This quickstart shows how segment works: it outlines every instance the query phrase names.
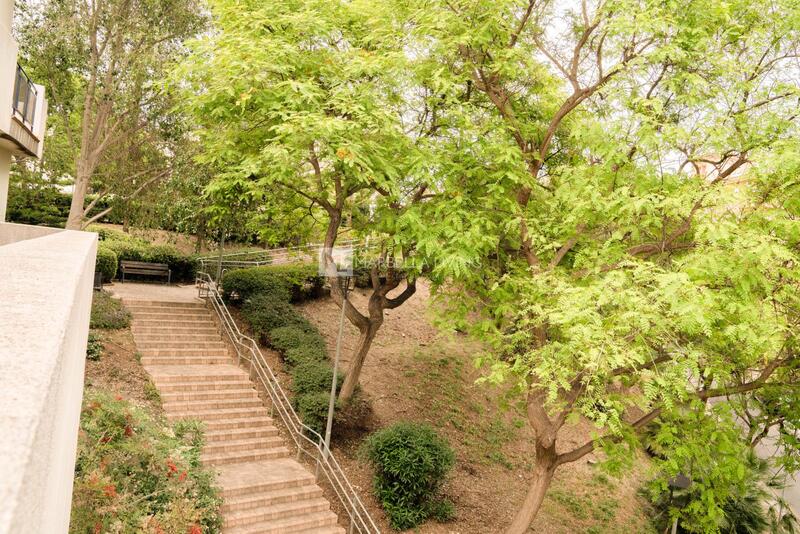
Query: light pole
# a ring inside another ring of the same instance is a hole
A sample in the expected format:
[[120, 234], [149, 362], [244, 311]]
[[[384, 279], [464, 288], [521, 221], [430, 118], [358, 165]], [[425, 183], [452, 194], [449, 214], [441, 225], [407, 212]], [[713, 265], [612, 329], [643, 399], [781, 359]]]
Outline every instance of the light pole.
[[341, 351], [341, 346], [345, 317], [345, 308], [347, 304], [347, 297], [350, 281], [350, 276], [345, 276], [341, 287], [343, 295], [340, 316], [339, 328], [338, 332], [333, 370], [331, 389], [324, 442], [323, 459], [327, 459], [329, 451], [332, 429], [332, 424], [335, 406], [337, 383], [337, 374]]

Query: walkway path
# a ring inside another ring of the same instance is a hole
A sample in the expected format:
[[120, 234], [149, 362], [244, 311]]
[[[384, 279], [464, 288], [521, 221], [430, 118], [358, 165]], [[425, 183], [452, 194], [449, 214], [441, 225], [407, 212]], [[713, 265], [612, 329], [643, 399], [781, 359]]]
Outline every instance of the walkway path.
[[152, 289], [146, 286], [137, 293], [134, 283], [112, 289], [124, 302], [133, 315], [133, 335], [143, 364], [159, 391], [167, 418], [172, 421], [185, 418], [195, 418], [205, 423], [206, 443], [201, 458], [204, 464], [215, 468], [223, 500], [224, 534], [298, 533], [311, 534], [337, 534], [344, 533], [314, 477], [304, 466], [293, 459], [246, 372], [235, 365], [209, 311], [200, 300], [174, 290], [169, 300], [152, 299]]

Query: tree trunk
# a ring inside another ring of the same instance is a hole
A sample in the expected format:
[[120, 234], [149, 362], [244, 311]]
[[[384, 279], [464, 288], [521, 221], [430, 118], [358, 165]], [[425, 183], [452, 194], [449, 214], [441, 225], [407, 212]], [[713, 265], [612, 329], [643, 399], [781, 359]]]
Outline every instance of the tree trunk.
[[84, 214], [84, 210], [85, 198], [88, 190], [89, 180], [89, 174], [84, 171], [85, 167], [83, 163], [79, 161], [77, 165], [76, 177], [73, 189], [70, 210], [66, 224], [66, 229], [75, 230], [81, 230], [82, 222]]
[[557, 466], [555, 448], [554, 444], [547, 448], [537, 445], [536, 465], [533, 472], [533, 478], [523, 503], [510, 525], [503, 534], [525, 534], [536, 517], [553, 478], [554, 473]]
[[346, 403], [351, 399], [358, 384], [362, 367], [375, 336], [381, 324], [371, 321], [366, 330], [362, 331], [359, 340], [358, 344], [353, 354], [350, 365], [338, 397], [341, 401]]

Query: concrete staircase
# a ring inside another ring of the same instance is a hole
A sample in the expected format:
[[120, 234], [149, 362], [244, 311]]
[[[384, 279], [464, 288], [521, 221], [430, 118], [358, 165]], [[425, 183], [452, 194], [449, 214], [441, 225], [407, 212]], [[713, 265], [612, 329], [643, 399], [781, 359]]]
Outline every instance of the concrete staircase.
[[206, 443], [201, 457], [204, 464], [215, 469], [223, 500], [224, 534], [265, 534], [269, 533], [344, 534], [314, 477], [304, 466], [293, 459], [247, 373], [237, 366], [218, 330], [210, 311], [200, 302], [175, 302], [123, 299], [133, 317], [132, 330], [142, 363], [159, 391], [167, 418], [171, 421], [187, 418], [200, 419], [206, 426]]

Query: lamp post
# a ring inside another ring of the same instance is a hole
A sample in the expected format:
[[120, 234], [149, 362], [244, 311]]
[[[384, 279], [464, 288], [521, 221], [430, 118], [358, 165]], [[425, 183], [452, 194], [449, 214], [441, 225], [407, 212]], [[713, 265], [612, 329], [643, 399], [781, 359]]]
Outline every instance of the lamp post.
[[[673, 500], [673, 494], [675, 489], [688, 489], [691, 485], [691, 480], [687, 476], [682, 473], [678, 473], [675, 477], [669, 479], [668, 484], [670, 491], [670, 504]], [[671, 534], [677, 534], [678, 522], [678, 518], [676, 517], [673, 522], [671, 530]]]
[[338, 366], [340, 358], [345, 316], [345, 308], [347, 304], [347, 297], [350, 281], [350, 277], [346, 276], [342, 278], [343, 284], [341, 285], [342, 289], [343, 297], [341, 308], [339, 325], [334, 362], [331, 388], [324, 441], [323, 459], [327, 459], [329, 452], [332, 430], [332, 424], [335, 407]]

